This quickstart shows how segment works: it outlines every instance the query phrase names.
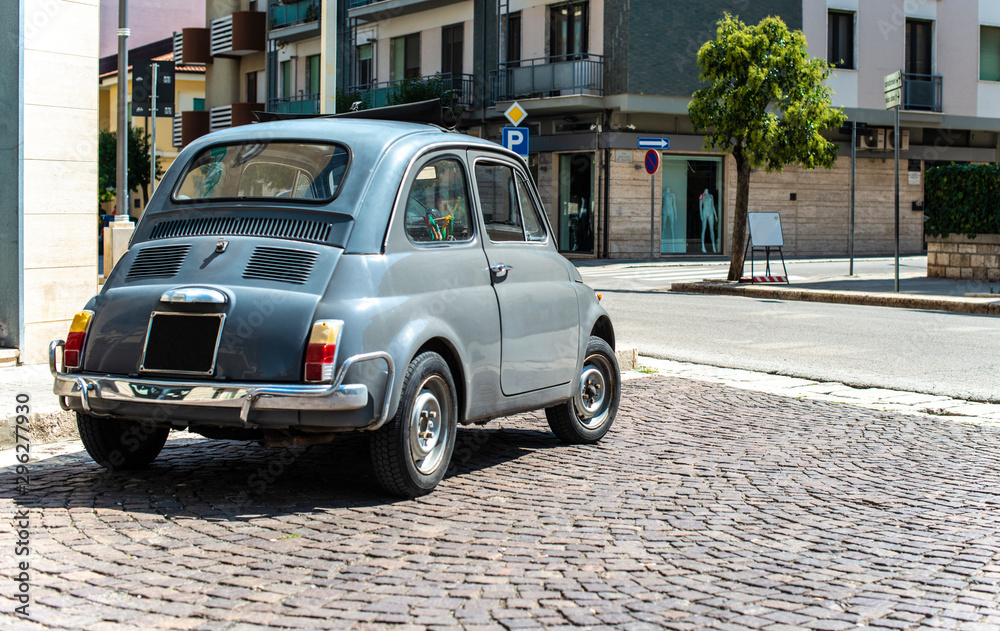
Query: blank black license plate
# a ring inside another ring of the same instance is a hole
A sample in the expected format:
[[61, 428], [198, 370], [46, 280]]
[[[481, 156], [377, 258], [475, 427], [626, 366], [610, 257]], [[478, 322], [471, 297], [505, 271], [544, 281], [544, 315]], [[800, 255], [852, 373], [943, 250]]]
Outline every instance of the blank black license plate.
[[204, 315], [154, 314], [149, 328], [142, 366], [142, 371], [209, 374], [213, 372], [223, 318], [221, 314]]

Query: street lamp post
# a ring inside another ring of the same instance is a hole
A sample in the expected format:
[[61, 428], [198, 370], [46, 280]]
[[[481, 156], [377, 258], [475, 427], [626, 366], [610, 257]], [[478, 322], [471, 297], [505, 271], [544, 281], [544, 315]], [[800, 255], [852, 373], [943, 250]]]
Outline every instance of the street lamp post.
[[128, 126], [128, 79], [128, 57], [127, 42], [130, 32], [127, 26], [127, 0], [119, 0], [118, 56], [117, 147], [117, 193], [118, 207], [115, 221], [129, 221], [130, 202], [127, 175], [127, 156], [129, 131]]

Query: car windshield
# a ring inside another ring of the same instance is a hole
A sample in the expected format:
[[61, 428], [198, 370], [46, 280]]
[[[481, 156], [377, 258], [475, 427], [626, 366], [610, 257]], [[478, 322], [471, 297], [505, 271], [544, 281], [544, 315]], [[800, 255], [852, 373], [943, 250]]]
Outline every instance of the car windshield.
[[278, 141], [274, 142], [251, 142], [213, 146], [198, 153], [183, 176], [174, 192], [174, 200], [192, 200], [225, 198], [323, 200], [328, 202], [335, 196], [342, 183], [349, 161], [348, 151], [340, 145]]

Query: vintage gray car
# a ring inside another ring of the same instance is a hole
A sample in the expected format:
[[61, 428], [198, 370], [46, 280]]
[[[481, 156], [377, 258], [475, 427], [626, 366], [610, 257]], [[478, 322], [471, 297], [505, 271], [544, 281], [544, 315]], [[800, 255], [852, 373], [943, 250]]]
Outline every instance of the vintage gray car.
[[82, 442], [95, 461], [111, 470], [143, 468], [159, 454], [170, 429], [187, 429], [211, 438], [259, 440], [267, 446], [323, 443], [346, 431], [367, 431], [378, 483], [394, 495], [415, 496], [431, 491], [448, 470], [458, 426], [543, 407], [554, 435], [567, 443], [595, 443], [607, 433], [619, 407], [620, 385], [612, 321], [572, 264], [559, 254], [536, 189], [522, 159], [498, 145], [429, 124], [333, 117], [254, 124], [214, 133], [187, 146], [167, 172], [138, 224], [130, 247], [102, 288], [75, 318], [67, 339], [51, 343], [50, 365], [62, 406], [76, 412]]

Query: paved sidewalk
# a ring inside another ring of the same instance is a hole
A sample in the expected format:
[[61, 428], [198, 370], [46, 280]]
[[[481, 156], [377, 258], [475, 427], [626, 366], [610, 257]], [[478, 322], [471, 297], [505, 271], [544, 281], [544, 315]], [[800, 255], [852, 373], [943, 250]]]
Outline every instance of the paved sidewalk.
[[750, 296], [758, 298], [850, 304], [945, 311], [984, 315], [1000, 315], [1000, 284], [983, 281], [930, 278], [924, 273], [900, 273], [899, 292], [895, 291], [895, 275], [877, 273], [806, 278], [788, 283], [739, 283], [721, 280], [673, 283], [670, 290], [674, 292]]

